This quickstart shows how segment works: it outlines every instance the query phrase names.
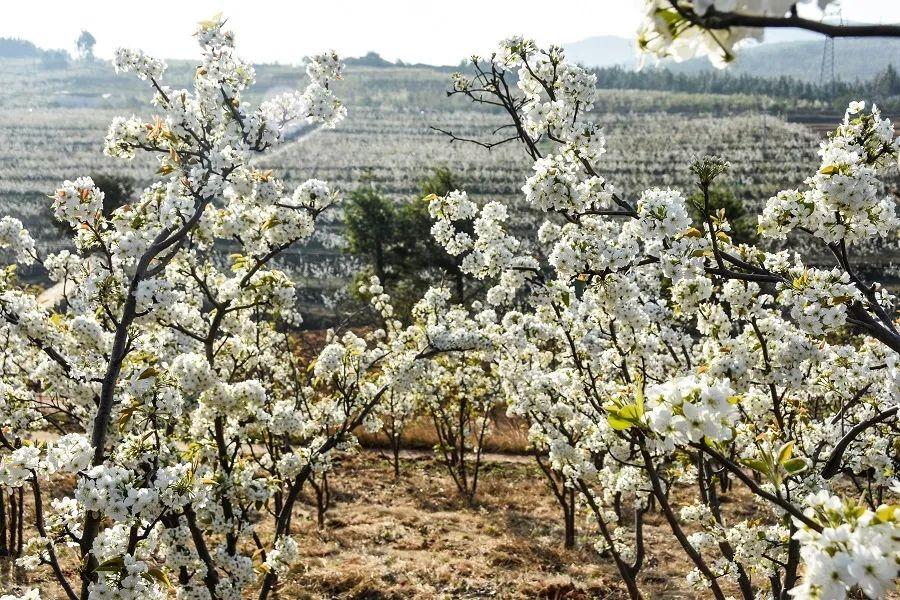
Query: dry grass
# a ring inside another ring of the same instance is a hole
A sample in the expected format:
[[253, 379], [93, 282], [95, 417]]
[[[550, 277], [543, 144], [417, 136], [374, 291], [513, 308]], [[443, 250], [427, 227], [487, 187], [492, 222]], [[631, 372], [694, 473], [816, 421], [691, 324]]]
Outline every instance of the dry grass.
[[284, 598], [340, 598], [345, 599], [540, 598], [567, 599], [624, 597], [613, 571], [594, 551], [584, 546], [571, 552], [561, 548], [562, 532], [556, 506], [540, 479], [537, 468], [525, 463], [494, 462], [487, 464], [477, 506], [469, 507], [457, 500], [451, 479], [429, 459], [404, 460], [402, 478], [394, 483], [386, 463], [367, 454], [347, 461], [336, 475], [332, 486], [337, 498], [328, 515], [325, 531], [317, 530], [312, 515], [301, 523], [299, 534], [306, 558], [292, 573], [281, 592]]
[[[395, 482], [388, 462], [369, 450], [358, 455], [345, 459], [331, 478], [332, 502], [323, 531], [317, 528], [312, 493], [308, 487], [293, 533], [301, 545], [303, 559], [284, 580], [277, 598], [305, 600], [320, 599], [372, 600], [405, 599], [509, 599], [542, 598], [558, 600], [626, 597], [613, 568], [582, 539], [579, 548], [569, 551], [562, 549], [562, 529], [557, 506], [541, 480], [537, 467], [523, 460], [485, 463], [477, 505], [469, 507], [459, 500], [449, 477], [431, 457], [404, 458], [401, 479]], [[40, 587], [44, 600], [60, 598], [48, 569], [27, 573], [13, 568], [7, 560], [0, 559], [0, 593], [20, 593], [32, 587]], [[74, 581], [75, 565], [71, 557], [63, 567]]]
[[[283, 580], [278, 599], [394, 600], [519, 599], [575, 600], [627, 598], [612, 561], [593, 550], [594, 532], [580, 519], [578, 547], [567, 551], [562, 546], [563, 532], [559, 510], [534, 463], [522, 457], [499, 460], [495, 455], [485, 466], [475, 507], [460, 502], [448, 474], [426, 453], [404, 455], [401, 479], [394, 481], [390, 465], [373, 450], [344, 459], [330, 479], [333, 503], [327, 514], [325, 529], [317, 529], [312, 491], [298, 511], [293, 533], [302, 548], [302, 559]], [[647, 599], [685, 599], [706, 597], [687, 588], [684, 578], [691, 566], [658, 512], [646, 516], [645, 537], [648, 555], [638, 580]], [[36, 585], [44, 589], [44, 599], [58, 599], [48, 573], [18, 574], [0, 560], [0, 593], [20, 592]], [[764, 514], [743, 490], [723, 496], [723, 510], [730, 519], [758, 518]], [[676, 508], [688, 500], [690, 490], [680, 489], [674, 496]], [[74, 578], [72, 563], [66, 568]]]
[[[526, 454], [530, 451], [527, 436], [527, 425], [520, 419], [508, 417], [502, 410], [498, 410], [492, 417], [492, 421], [489, 431], [484, 440], [484, 452], [517, 455]], [[430, 450], [438, 443], [434, 426], [429, 418], [421, 415], [411, 422], [405, 429], [402, 436], [402, 446], [407, 449]], [[361, 429], [355, 432], [364, 448], [380, 448], [387, 447], [387, 439], [383, 433], [370, 433]]]
[[[425, 600], [450, 599], [528, 599], [577, 600], [593, 598], [611, 599], [628, 598], [612, 560], [593, 551], [594, 532], [580, 519], [578, 547], [570, 551], [562, 548], [563, 532], [560, 511], [534, 462], [519, 460], [491, 460], [485, 464], [476, 506], [470, 508], [458, 499], [451, 480], [434, 460], [425, 456], [404, 459], [401, 479], [395, 483], [386, 460], [374, 460], [370, 451], [347, 460], [335, 474], [333, 488], [337, 499], [328, 513], [325, 530], [318, 530], [310, 511], [297, 532], [306, 557], [285, 582], [282, 598], [374, 600], [412, 598]], [[647, 599], [690, 599], [704, 596], [686, 586], [684, 576], [692, 568], [661, 515], [653, 512], [645, 517], [645, 538], [648, 555], [638, 580]], [[761, 516], [744, 490], [722, 496], [724, 512], [732, 518], [751, 518]], [[688, 489], [676, 494], [675, 504], [687, 500]]]

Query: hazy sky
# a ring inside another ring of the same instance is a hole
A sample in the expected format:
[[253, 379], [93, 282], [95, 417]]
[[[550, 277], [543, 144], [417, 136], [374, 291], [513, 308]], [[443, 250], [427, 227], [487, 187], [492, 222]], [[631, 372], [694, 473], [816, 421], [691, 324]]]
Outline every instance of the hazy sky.
[[[640, 20], [640, 0], [384, 0], [380, 1], [318, 0], [143, 0], [6, 0], [0, 12], [0, 36], [22, 37], [45, 47], [71, 49], [81, 28], [89, 30], [97, 39], [96, 55], [108, 58], [117, 46], [139, 47], [156, 56], [171, 58], [189, 58], [198, 55], [191, 33], [198, 22], [222, 11], [236, 33], [241, 56], [256, 62], [274, 61], [296, 62], [306, 55], [333, 47], [345, 56], [357, 56], [374, 49], [387, 59], [438, 64], [455, 64], [474, 52], [486, 54], [500, 38], [516, 33], [536, 38], [541, 43], [568, 43], [594, 35], [632, 36]], [[844, 0], [843, 19], [872, 22], [900, 22], [900, 3], [896, 0]]]

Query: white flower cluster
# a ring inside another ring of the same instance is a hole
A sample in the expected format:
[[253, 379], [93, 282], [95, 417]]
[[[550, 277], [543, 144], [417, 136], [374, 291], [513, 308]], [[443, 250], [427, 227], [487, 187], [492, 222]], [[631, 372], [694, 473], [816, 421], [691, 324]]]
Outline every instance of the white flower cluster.
[[580, 213], [610, 208], [615, 188], [601, 177], [594, 176], [585, 178], [583, 169], [561, 155], [550, 155], [536, 161], [533, 167], [534, 174], [526, 180], [522, 190], [527, 200], [541, 211], [563, 211], [570, 210]]
[[22, 487], [26, 482], [35, 478], [42, 478], [59, 473], [76, 473], [86, 468], [90, 464], [92, 450], [87, 439], [82, 434], [67, 434], [47, 444], [45, 453], [38, 445], [25, 445], [0, 458], [0, 484], [12, 488]]
[[894, 140], [892, 121], [883, 118], [876, 106], [866, 114], [863, 102], [852, 102], [845, 115], [843, 124], [823, 143], [818, 153], [822, 158], [821, 167], [817, 173], [806, 181], [808, 187], [805, 191], [789, 190], [781, 192], [769, 200], [759, 220], [759, 228], [764, 235], [775, 238], [783, 238], [794, 230], [806, 231], [828, 243], [844, 242], [848, 245], [875, 237], [885, 237], [895, 230], [899, 223], [893, 198], [881, 193], [877, 177], [878, 169], [896, 161], [900, 147], [900, 139]]
[[64, 473], [76, 473], [88, 467], [90, 463], [93, 451], [89, 441], [83, 434], [67, 434], [47, 444], [45, 466], [47, 474]]
[[276, 572], [282, 575], [286, 573], [292, 565], [296, 563], [299, 557], [299, 545], [292, 537], [284, 536], [277, 540], [274, 547], [268, 554], [264, 563], [267, 568]]
[[[287, 326], [299, 322], [293, 280], [274, 263], [289, 246], [312, 237], [317, 218], [339, 199], [326, 183], [313, 178], [291, 192], [272, 172], [255, 167], [251, 157], [272, 147], [295, 118], [331, 124], [343, 114], [328, 86], [341, 72], [334, 53], [314, 58], [309, 65], [310, 86], [253, 110], [241, 94], [254, 81], [253, 67], [234, 54], [233, 38], [219, 18], [203, 23], [197, 35], [204, 55], [191, 90], [173, 90], [157, 80], [162, 67], [140, 54], [122, 53], [123, 66], [153, 79], [157, 118], [118, 119], [109, 130], [106, 152], [125, 158], [145, 151], [158, 158], [160, 179], [127, 204], [102, 219], [103, 196], [87, 177], [66, 183], [52, 199], [56, 215], [77, 227], [76, 240], [88, 259], [63, 252], [47, 258], [45, 267], [65, 288], [59, 314], [45, 307], [6, 270], [0, 273], [0, 331], [8, 361], [0, 365], [0, 428], [16, 435], [0, 452], [0, 485], [17, 489], [65, 472], [75, 474], [75, 492], [48, 502], [44, 532], [36, 524], [22, 566], [39, 567], [70, 548], [88, 561], [74, 576], [97, 598], [160, 598], [168, 595], [166, 570], [176, 572], [179, 597], [239, 599], [252, 589], [264, 600], [300, 555], [288, 527], [295, 500], [308, 478], [335, 468], [339, 454], [354, 449], [357, 428], [406, 419], [412, 410], [467, 409], [455, 436], [476, 447], [498, 401], [529, 422], [529, 437], [559, 481], [583, 495], [602, 536], [596, 545], [622, 562], [641, 556], [638, 514], [699, 491], [681, 517], [698, 527], [687, 540], [700, 554], [688, 579], [699, 589], [717, 588], [719, 579], [760, 591], [797, 588], [795, 595], [881, 593], [896, 576], [896, 505], [877, 506], [897, 495], [894, 410], [900, 378], [892, 324], [879, 336], [861, 335], [845, 325], [877, 326], [878, 310], [895, 302], [881, 287], [861, 285], [844, 260], [845, 244], [893, 229], [893, 215], [879, 197], [876, 169], [897, 156], [889, 122], [853, 104], [839, 130], [822, 148], [823, 165], [804, 191], [785, 192], [773, 200], [761, 225], [772, 236], [809, 231], [842, 260], [840, 270], [806, 269], [797, 255], [732, 243], [722, 210], [695, 222], [678, 190], [649, 189], [632, 205], [599, 172], [605, 144], [599, 126], [587, 120], [595, 95], [593, 75], [565, 62], [562, 50], [518, 38], [503, 42], [479, 84], [517, 68], [516, 86], [491, 88], [512, 109], [518, 136], [537, 164], [523, 189], [529, 203], [548, 214], [533, 248], [512, 236], [511, 211], [494, 201], [478, 206], [463, 191], [429, 199], [435, 237], [469, 274], [491, 282], [484, 301], [452, 306], [449, 289], [434, 287], [413, 307], [410, 325], [402, 325], [380, 281], [373, 279], [360, 286], [381, 322], [371, 330], [329, 332], [317, 353]], [[723, 472], [754, 473], [732, 484], [748, 486], [762, 504], [758, 521], [729, 523], [715, 496]], [[854, 474], [840, 482], [869, 506], [865, 510], [824, 497], [804, 514], [794, 504], [838, 473]], [[33, 440], [51, 417], [80, 432], [44, 444]], [[791, 569], [789, 516], [797, 519], [803, 564]], [[714, 159], [694, 162], [691, 171], [708, 181], [726, 165]], [[14, 221], [3, 221], [0, 239], [9, 248], [24, 235]], [[214, 250], [225, 243], [237, 250], [221, 265]], [[476, 82], [455, 77], [456, 90], [476, 88]], [[624, 581], [635, 584], [635, 568], [620, 568]], [[262, 564], [244, 550], [263, 545]]]
[[431, 216], [435, 221], [431, 230], [432, 235], [451, 255], [458, 256], [470, 250], [473, 242], [471, 236], [463, 231], [458, 231], [454, 224], [459, 222], [470, 221], [476, 217], [478, 209], [476, 204], [469, 200], [466, 192], [453, 191], [444, 197], [433, 197], [429, 203], [429, 211]]
[[165, 62], [146, 55], [143, 51], [124, 48], [117, 48], [115, 52], [113, 63], [117, 72], [135, 72], [141, 80], [159, 80], [162, 76], [166, 68]]
[[343, 64], [340, 60], [336, 52], [332, 50], [309, 57], [306, 68], [307, 74], [311, 80], [323, 85], [332, 80], [338, 80], [342, 78]]
[[835, 268], [829, 271], [817, 269], [806, 269], [794, 277], [790, 285], [780, 284], [779, 300], [790, 307], [791, 318], [802, 328], [814, 335], [822, 335], [844, 325], [847, 317], [847, 305], [861, 299], [861, 293], [851, 282], [848, 274]]
[[8, 216], [4, 216], [0, 221], [0, 248], [11, 249], [14, 253], [17, 263], [25, 265], [29, 265], [35, 262], [36, 254], [35, 241], [30, 234], [24, 227], [21, 221], [15, 218]]
[[335, 203], [338, 199], [337, 193], [332, 191], [326, 182], [316, 179], [310, 179], [298, 186], [295, 190], [292, 196], [292, 201], [296, 206], [305, 208], [312, 211], [322, 211]]
[[24, 485], [40, 467], [40, 449], [35, 446], [28, 445], [17, 448], [0, 459], [0, 485], [12, 488], [17, 488]]
[[647, 420], [651, 430], [661, 437], [663, 444], [669, 449], [692, 442], [698, 442], [704, 438], [715, 441], [730, 441], [733, 437], [733, 429], [740, 416], [736, 404], [739, 400], [727, 380], [711, 380], [693, 375], [670, 380], [662, 384], [647, 387], [645, 391], [647, 410]]
[[679, 1], [676, 8], [670, 0], [644, 0], [644, 19], [640, 27], [638, 42], [642, 49], [661, 58], [672, 58], [681, 61], [700, 56], [707, 56], [714, 65], [723, 67], [734, 59], [735, 50], [747, 40], [762, 41], [764, 32], [761, 28], [733, 27], [725, 29], [708, 30], [694, 24], [680, 12], [693, 14], [702, 17], [711, 12], [737, 13], [741, 15], [783, 17], [797, 4], [815, 4], [823, 9], [830, 5], [836, 4], [838, 0], [806, 0], [799, 2], [795, 0], [699, 0]]
[[[500, 44], [490, 71], [478, 67], [476, 77], [453, 76], [454, 91], [478, 102], [487, 98], [505, 106], [534, 167], [523, 188], [526, 201], [549, 216], [539, 228], [535, 248], [510, 239], [507, 211], [489, 202], [482, 210], [461, 191], [430, 201], [434, 237], [453, 255], [462, 257], [465, 272], [496, 283], [486, 294], [490, 311], [446, 309], [449, 293], [432, 289], [416, 308], [432, 345], [446, 350], [471, 339], [499, 377], [511, 413], [528, 421], [530, 442], [546, 454], [554, 476], [581, 491], [603, 533], [596, 546], [627, 561], [639, 555], [640, 523], [623, 517], [623, 505], [644, 511], [650, 502], [679, 502], [669, 485], [700, 495], [700, 504], [681, 517], [701, 529], [685, 536], [696, 554], [688, 580], [698, 590], [723, 598], [725, 581], [749, 596], [796, 588], [796, 597], [845, 597], [860, 590], [878, 595], [898, 575], [894, 551], [867, 552], [865, 571], [878, 573], [880, 584], [843, 578], [821, 595], [822, 582], [804, 580], [807, 561], [826, 560], [810, 543], [797, 570], [791, 567], [791, 529], [784, 513], [803, 514], [796, 502], [841, 472], [854, 474], [851, 493], [863, 497], [872, 510], [890, 494], [896, 467], [890, 459], [895, 432], [897, 341], [893, 340], [895, 300], [879, 286], [864, 283], [846, 256], [851, 243], [897, 230], [892, 202], [883, 199], [876, 171], [898, 157], [890, 121], [853, 103], [840, 127], [821, 147], [822, 165], [803, 190], [784, 191], [771, 200], [759, 223], [764, 235], [812, 234], [838, 261], [837, 269], [810, 268], [792, 251], [768, 252], [733, 241], [729, 215], [701, 201], [692, 209], [678, 190], [650, 189], [631, 204], [601, 174], [603, 145], [599, 127], [586, 121], [590, 95], [575, 83], [559, 49], [540, 50], [532, 41], [516, 37]], [[765, 508], [759, 520], [730, 523], [714, 492], [720, 472], [755, 472], [748, 485]], [[691, 163], [704, 199], [713, 180], [729, 169], [727, 161], [709, 156]], [[773, 9], [774, 3], [682, 3], [686, 10]], [[678, 43], [709, 52], [706, 32], [680, 30]], [[518, 69], [519, 87], [503, 88], [506, 69]], [[847, 513], [833, 519], [834, 530], [857, 521]], [[672, 3], [664, 2], [656, 16], [666, 21]], [[871, 338], [850, 328], [861, 324], [864, 331], [885, 329]], [[849, 446], [841, 438], [851, 429], [857, 436]], [[619, 571], [626, 582], [635, 575], [626, 568]]]
[[[566, 62], [564, 50], [558, 46], [551, 46], [545, 51], [539, 51], [532, 41], [519, 38], [513, 38], [503, 41], [493, 58], [501, 69], [518, 69], [518, 87], [524, 94], [525, 102], [522, 108], [525, 129], [533, 138], [545, 134], [555, 136], [567, 135], [580, 112], [590, 112], [596, 98], [596, 76], [577, 65]], [[603, 154], [603, 136], [586, 135], [582, 134], [578, 144], [594, 148], [590, 154], [596, 155]], [[553, 79], [554, 87], [549, 89], [542, 83], [548, 79]]]
[[[278, 525], [295, 507], [293, 497], [309, 476], [335, 468], [334, 455], [354, 449], [353, 431], [369, 421], [379, 402], [396, 383], [414, 380], [415, 359], [430, 348], [424, 327], [402, 327], [377, 280], [366, 287], [386, 326], [378, 331], [330, 337], [312, 369], [313, 354], [298, 348], [295, 283], [275, 263], [290, 246], [313, 236], [317, 219], [341, 198], [326, 182], [311, 178], [291, 192], [273, 172], [255, 167], [250, 159], [272, 147], [297, 120], [333, 126], [346, 112], [328, 86], [341, 76], [341, 62], [333, 52], [313, 57], [308, 66], [309, 86], [254, 108], [242, 96], [254, 79], [253, 66], [235, 55], [234, 38], [220, 17], [201, 23], [197, 36], [203, 55], [190, 89], [173, 90], [162, 80], [164, 65], [140, 52], [119, 50], [116, 67], [152, 81], [154, 117], [115, 118], [107, 133], [105, 153], [127, 159], [143, 152], [159, 160], [158, 180], [110, 214], [103, 215], [104, 195], [87, 176], [65, 182], [51, 198], [54, 215], [73, 227], [80, 256], [64, 250], [42, 261], [52, 280], [62, 283], [64, 298], [55, 311], [39, 304], [33, 290], [17, 283], [12, 267], [0, 271], [0, 326], [6, 359], [0, 367], [0, 487], [10, 491], [33, 486], [41, 510], [29, 510], [23, 527], [31, 535], [19, 564], [28, 568], [57, 567], [64, 553], [74, 552], [83, 570], [53, 569], [73, 589], [87, 589], [91, 598], [139, 600], [150, 598], [242, 598], [251, 587], [271, 595], [276, 580], [299, 556], [297, 544]], [[0, 247], [13, 250], [21, 263], [39, 260], [33, 241], [17, 220], [0, 220]], [[74, 489], [58, 497], [43, 487], [65, 475], [74, 479]], [[244, 551], [253, 536], [264, 541], [266, 560], [262, 564]], [[38, 441], [51, 420], [55, 427], [78, 432]], [[226, 262], [218, 259], [222, 242], [235, 249]]]
[[639, 238], [647, 245], [651, 247], [647, 249], [647, 254], [659, 254], [658, 250], [653, 250], [654, 246], [663, 245], [665, 241], [674, 239], [677, 235], [685, 232], [691, 225], [691, 219], [688, 214], [685, 201], [681, 193], [676, 190], [651, 189], [643, 192], [637, 204], [638, 222], [640, 227]]
[[900, 505], [883, 505], [874, 511], [844, 501], [823, 490], [807, 497], [805, 515], [819, 521], [824, 527], [820, 533], [801, 523], [795, 537], [801, 544], [801, 553], [807, 570], [803, 583], [789, 592], [796, 598], [846, 598], [852, 590], [858, 589], [869, 598], [882, 598], [891, 590], [900, 570]]
[[[334, 342], [327, 345], [319, 354], [316, 359], [314, 370], [316, 377], [322, 378], [327, 377], [338, 372], [343, 367], [347, 354], [347, 348], [342, 343]], [[351, 334], [348, 334], [347, 340], [351, 342], [360, 340]]]
[[33, 589], [20, 596], [7, 594], [0, 595], [0, 600], [42, 600], [38, 589]]
[[303, 92], [289, 92], [267, 101], [260, 106], [260, 111], [267, 121], [284, 125], [298, 118], [302, 118], [311, 123], [320, 123], [329, 128], [336, 126], [346, 115], [346, 109], [329, 88], [329, 81], [342, 79], [343, 65], [334, 51], [313, 56], [309, 58], [306, 71], [311, 81]]
[[89, 177], [80, 177], [73, 181], [66, 180], [52, 197], [54, 214], [57, 219], [68, 223], [73, 226], [85, 223], [93, 223], [102, 216], [104, 193], [94, 185], [93, 180]]
[[[519, 255], [520, 242], [506, 232], [508, 214], [506, 206], [496, 202], [488, 202], [480, 211], [464, 192], [454, 191], [443, 197], [433, 197], [429, 204], [429, 212], [435, 220], [431, 230], [432, 235], [453, 256], [462, 256], [462, 270], [479, 277], [500, 277], [499, 284], [488, 291], [488, 302], [495, 304], [512, 295], [522, 282], [521, 270], [533, 269], [535, 263], [530, 257]], [[471, 223], [474, 237], [458, 229], [465, 223]]]
[[165, 597], [158, 587], [159, 582], [155, 582], [153, 577], [149, 576], [150, 566], [145, 562], [125, 553], [121, 560], [122, 565], [120, 570], [104, 572], [99, 581], [91, 583], [89, 592], [92, 599], [105, 600], [114, 600], [120, 598], [145, 598], [160, 599]]
[[177, 356], [170, 367], [170, 371], [176, 379], [183, 393], [189, 396], [197, 396], [216, 384], [216, 378], [206, 358], [196, 353], [186, 353]]

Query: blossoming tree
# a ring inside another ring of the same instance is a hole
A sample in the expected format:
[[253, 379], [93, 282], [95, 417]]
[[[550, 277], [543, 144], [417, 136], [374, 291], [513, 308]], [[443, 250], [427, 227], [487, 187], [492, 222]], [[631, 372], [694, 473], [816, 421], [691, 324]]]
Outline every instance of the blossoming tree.
[[[695, 567], [686, 578], [712, 597], [843, 597], [852, 592], [880, 598], [897, 578], [900, 555], [897, 404], [898, 354], [894, 297], [881, 285], [863, 280], [853, 266], [851, 246], [865, 236], [896, 236], [897, 222], [893, 200], [879, 190], [878, 170], [899, 156], [892, 125], [878, 111], [854, 102], [842, 123], [821, 147], [822, 167], [799, 188], [770, 198], [759, 224], [763, 236], [811, 235], [835, 257], [833, 269], [808, 268], [795, 251], [774, 252], [732, 241], [726, 213], [710, 209], [710, 185], [727, 172], [728, 162], [712, 156], [695, 159], [689, 167], [697, 180], [699, 224], [692, 222], [685, 197], [675, 189], [651, 189], [629, 200], [602, 176], [603, 134], [591, 118], [596, 83], [593, 74], [566, 62], [561, 48], [540, 49], [527, 39], [513, 38], [487, 60], [473, 59], [474, 76], [455, 74], [451, 93], [507, 111], [513, 136], [534, 161], [534, 171], [522, 188], [528, 202], [548, 215], [538, 234], [539, 252], [530, 252], [507, 230], [507, 208], [495, 202], [479, 208], [460, 191], [432, 200], [433, 233], [471, 274], [499, 281], [486, 293], [493, 324], [471, 326], [491, 338], [511, 412], [529, 419], [532, 438], [549, 450], [550, 461], [589, 508], [604, 550], [617, 566], [632, 598], [640, 597], [640, 570], [648, 550], [643, 541], [643, 514], [653, 505], [659, 508], [677, 542]], [[725, 511], [719, 496], [737, 486], [748, 490], [765, 514], [750, 520]], [[692, 486], [691, 499], [676, 502], [672, 489]], [[454, 226], [464, 219], [475, 219], [472, 235]]]
[[[357, 426], [378, 427], [378, 404], [387, 394], [461, 390], [473, 383], [484, 397], [504, 393], [511, 413], [527, 419], [535, 446], [547, 449], [549, 465], [579, 497], [597, 531], [597, 547], [614, 562], [631, 597], [638, 598], [645, 559], [644, 514], [657, 509], [693, 567], [686, 579], [714, 598], [883, 596], [897, 578], [900, 550], [898, 387], [900, 378], [896, 299], [883, 285], [865, 279], [854, 266], [853, 247], [868, 237], [897, 236], [895, 204], [882, 190], [878, 171], [898, 158], [900, 144], [877, 108], [855, 102], [820, 149], [821, 167], [801, 185], [770, 198], [758, 224], [764, 237], [807, 236], [835, 259], [830, 269], [808, 267], [797, 252], [736, 243], [725, 211], [711, 209], [710, 187], [729, 170], [723, 158], [700, 157], [690, 164], [699, 192], [692, 212], [680, 190], [651, 189], [629, 199], [602, 175], [604, 136], [591, 114], [596, 95], [594, 75], [566, 62], [561, 48], [539, 49], [531, 40], [509, 39], [487, 61], [473, 60], [474, 76], [454, 75], [452, 93], [506, 111], [514, 135], [500, 143], [519, 143], [535, 164], [522, 193], [546, 217], [533, 250], [509, 233], [507, 207], [494, 202], [479, 207], [459, 190], [431, 200], [433, 234], [469, 275], [491, 282], [484, 303], [451, 307], [447, 289], [432, 289], [415, 308], [412, 326], [402, 326], [377, 279], [363, 286], [383, 324], [364, 334], [332, 332], [310, 365], [296, 358], [294, 284], [273, 262], [285, 249], [308, 238], [338, 197], [325, 182], [311, 179], [289, 192], [272, 172], [257, 168], [250, 159], [278, 145], [287, 127], [299, 119], [334, 126], [345, 113], [328, 86], [342, 71], [334, 53], [313, 57], [308, 67], [309, 85], [252, 107], [241, 99], [254, 70], [235, 55], [232, 36], [216, 18], [197, 32], [203, 55], [191, 90], [173, 90], [163, 83], [164, 64], [139, 52], [119, 50], [116, 65], [149, 81], [157, 117], [115, 119], [106, 138], [106, 154], [125, 159], [147, 152], [159, 159], [158, 179], [133, 203], [103, 215], [103, 195], [88, 177], [65, 182], [51, 197], [54, 215], [74, 228], [77, 252], [42, 256], [20, 221], [0, 219], [0, 243], [22, 263], [40, 263], [65, 292], [59, 309], [41, 305], [8, 268], [0, 274], [0, 486], [33, 506], [20, 566], [49, 569], [66, 598], [162, 598], [173, 592], [183, 598], [269, 598], [300, 552], [291, 532], [297, 498], [311, 476], [331, 470], [334, 454], [352, 448]], [[656, 2], [654, 27], [671, 26], [659, 48], [690, 40], [680, 27], [703, 36], [724, 22], [725, 9], [790, 11], [793, 2]], [[729, 509], [721, 497], [741, 489], [760, 512], [753, 519]], [[50, 499], [49, 485], [71, 481], [72, 492]], [[62, 568], [66, 558], [79, 565], [73, 577]]]
[[[145, 152], [157, 157], [159, 180], [146, 188], [136, 202], [103, 215], [103, 194], [88, 177], [65, 182], [51, 197], [54, 215], [74, 228], [76, 252], [42, 256], [20, 222], [7, 216], [0, 223], [0, 244], [14, 252], [20, 264], [40, 263], [65, 292], [59, 310], [40, 305], [32, 293], [17, 283], [13, 267], [0, 275], [0, 330], [4, 346], [0, 387], [0, 487], [30, 494], [33, 517], [18, 565], [52, 570], [61, 593], [70, 598], [165, 598], [173, 587], [184, 598], [241, 598], [253, 590], [266, 599], [298, 555], [290, 525], [299, 493], [312, 474], [330, 470], [332, 454], [353, 447], [353, 430], [367, 421], [388, 387], [414, 375], [415, 359], [430, 353], [430, 339], [442, 340], [445, 350], [454, 344], [453, 332], [436, 325], [402, 328], [378, 282], [366, 286], [374, 307], [384, 318], [384, 327], [364, 335], [332, 334], [311, 367], [297, 361], [289, 325], [298, 323], [292, 281], [272, 263], [282, 252], [313, 234], [317, 218], [334, 206], [339, 196], [324, 182], [310, 179], [291, 191], [272, 172], [255, 167], [250, 159], [278, 145], [286, 129], [300, 120], [334, 127], [346, 112], [328, 86], [341, 75], [341, 63], [332, 52], [311, 58], [306, 89], [277, 96], [254, 108], [241, 99], [254, 77], [253, 67], [236, 56], [232, 36], [220, 18], [202, 23], [196, 34], [203, 54], [191, 89], [172, 89], [163, 83], [164, 64], [137, 51], [118, 50], [116, 69], [133, 72], [152, 86], [156, 117], [115, 119], [108, 130], [105, 153], [125, 160]], [[73, 480], [73, 492], [49, 500], [48, 485]], [[62, 568], [66, 559], [78, 565], [73, 578]]]

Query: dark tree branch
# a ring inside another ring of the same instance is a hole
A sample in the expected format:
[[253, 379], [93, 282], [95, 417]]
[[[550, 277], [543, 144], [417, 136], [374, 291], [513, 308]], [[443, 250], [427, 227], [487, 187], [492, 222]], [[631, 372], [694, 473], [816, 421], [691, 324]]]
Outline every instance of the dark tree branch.
[[485, 142], [477, 139], [460, 137], [450, 131], [445, 130], [434, 126], [429, 126], [430, 129], [442, 133], [450, 138], [451, 143], [456, 141], [472, 143], [489, 150], [497, 146], [520, 139], [518, 135], [512, 136], [496, 142]]
[[718, 12], [713, 7], [704, 15], [698, 15], [692, 11], [680, 11], [684, 16], [694, 24], [709, 30], [721, 30], [736, 27], [765, 28], [791, 28], [802, 29], [832, 37], [900, 37], [900, 25], [894, 24], [866, 24], [854, 25], [832, 24], [800, 17], [795, 13], [783, 17], [744, 14], [733, 12]]
[[821, 474], [825, 479], [829, 479], [838, 473], [840, 469], [840, 463], [846, 449], [858, 435], [870, 427], [897, 415], [900, 405], [899, 405], [883, 411], [866, 420], [861, 422], [855, 426], [845, 435], [841, 439], [836, 445], [824, 466]]

